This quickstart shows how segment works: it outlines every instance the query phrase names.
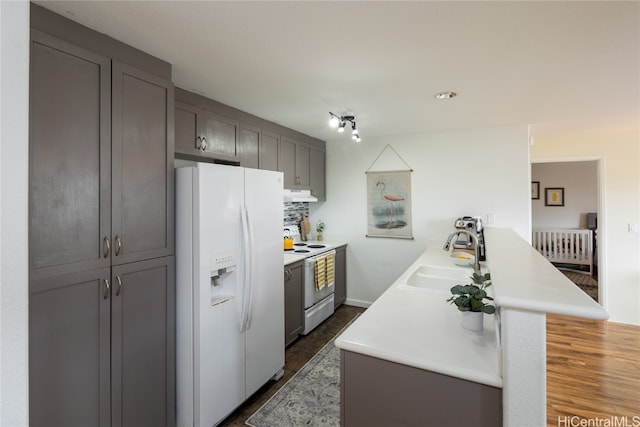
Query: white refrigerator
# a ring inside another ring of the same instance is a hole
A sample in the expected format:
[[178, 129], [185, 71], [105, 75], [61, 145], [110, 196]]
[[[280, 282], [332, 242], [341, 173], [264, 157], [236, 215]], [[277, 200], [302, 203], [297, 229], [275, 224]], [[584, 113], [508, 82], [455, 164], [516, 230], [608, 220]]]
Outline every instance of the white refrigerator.
[[284, 303], [282, 250], [283, 198], [283, 174], [277, 172], [197, 162], [195, 167], [176, 168], [176, 331], [177, 419], [179, 427], [212, 426], [220, 422], [259, 388], [271, 379], [280, 379], [284, 365]]

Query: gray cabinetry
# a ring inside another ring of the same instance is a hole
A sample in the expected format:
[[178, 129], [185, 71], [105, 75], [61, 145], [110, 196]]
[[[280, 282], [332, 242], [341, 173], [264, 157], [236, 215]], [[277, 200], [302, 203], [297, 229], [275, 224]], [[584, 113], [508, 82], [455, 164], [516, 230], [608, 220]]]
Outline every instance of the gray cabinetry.
[[42, 33], [31, 31], [30, 80], [29, 219], [30, 238], [29, 245], [30, 278], [35, 278], [105, 267], [111, 265], [107, 248], [111, 244], [111, 202], [110, 198], [111, 176], [111, 84], [111, 64], [109, 59], [60, 41]]
[[109, 291], [110, 269], [105, 268], [85, 272], [30, 281], [29, 316], [29, 426], [111, 426], [110, 399], [110, 323], [111, 317]]
[[174, 320], [175, 314], [174, 257], [166, 257], [118, 266], [112, 269], [111, 302], [111, 333], [112, 337], [111, 360], [112, 426], [164, 426], [173, 425], [175, 418], [175, 392], [172, 379], [175, 374], [175, 341]]
[[314, 148], [310, 148], [309, 171], [309, 175], [311, 192], [318, 200], [322, 201], [326, 200], [325, 179], [326, 172], [325, 155], [325, 151]]
[[119, 264], [166, 256], [173, 254], [174, 241], [173, 214], [174, 210], [173, 191], [174, 182], [173, 153], [174, 134], [173, 129], [173, 87], [171, 82], [113, 61], [112, 90], [112, 215], [111, 219], [112, 249], [112, 264]]
[[207, 110], [182, 103], [175, 103], [175, 120], [175, 152], [177, 157], [190, 158], [199, 157], [204, 159], [216, 160], [226, 163], [235, 163], [239, 162], [238, 137], [238, 122]]
[[409, 426], [479, 426], [493, 427], [502, 425], [502, 389], [489, 386], [348, 351], [341, 350], [341, 412], [340, 416], [341, 426], [392, 426], [396, 425]]
[[335, 265], [335, 280], [334, 303], [334, 308], [338, 307], [344, 303], [346, 299], [347, 278], [346, 273], [346, 251], [347, 245], [336, 248]]
[[259, 128], [242, 123], [239, 125], [239, 131], [238, 148], [240, 160], [240, 166], [250, 168], [259, 169], [259, 150], [261, 142], [261, 132]]
[[280, 141], [279, 150], [278, 168], [284, 175], [284, 187], [288, 189], [308, 189], [320, 200], [326, 200], [325, 179], [325, 150], [315, 146], [288, 138], [283, 136]]
[[302, 331], [303, 327], [304, 298], [303, 293], [303, 261], [302, 261], [286, 266], [285, 267], [284, 277], [285, 295], [285, 347], [289, 345], [296, 340]]
[[279, 152], [280, 136], [269, 132], [263, 131], [259, 149], [259, 168], [274, 171], [278, 171], [278, 160]]
[[175, 424], [174, 372], [173, 217], [173, 86], [169, 81], [36, 31], [32, 31], [30, 81], [29, 294], [30, 426], [136, 426], [145, 425], [170, 426]]

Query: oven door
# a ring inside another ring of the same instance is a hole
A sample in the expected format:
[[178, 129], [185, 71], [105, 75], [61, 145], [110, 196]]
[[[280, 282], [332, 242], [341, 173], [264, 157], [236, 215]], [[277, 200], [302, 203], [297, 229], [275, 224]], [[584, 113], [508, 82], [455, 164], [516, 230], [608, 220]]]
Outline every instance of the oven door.
[[332, 254], [335, 263], [335, 250], [331, 250], [305, 259], [304, 286], [304, 291], [305, 309], [307, 309], [328, 296], [334, 293], [335, 287], [335, 270], [332, 268], [327, 269], [328, 273], [326, 279], [327, 284], [320, 289], [316, 285], [316, 260], [331, 254]]

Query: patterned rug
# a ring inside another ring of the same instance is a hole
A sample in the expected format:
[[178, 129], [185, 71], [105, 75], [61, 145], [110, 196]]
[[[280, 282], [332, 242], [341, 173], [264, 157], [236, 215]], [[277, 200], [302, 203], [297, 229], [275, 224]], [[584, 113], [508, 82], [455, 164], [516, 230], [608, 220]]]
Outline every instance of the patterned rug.
[[335, 338], [359, 316], [357, 315], [299, 371], [259, 409], [246, 421], [246, 425], [254, 427], [297, 427], [301, 426], [336, 427], [340, 425], [340, 352], [334, 345]]
[[598, 282], [593, 278], [587, 274], [585, 274], [564, 270], [559, 270], [579, 287], [596, 301], [598, 301]]

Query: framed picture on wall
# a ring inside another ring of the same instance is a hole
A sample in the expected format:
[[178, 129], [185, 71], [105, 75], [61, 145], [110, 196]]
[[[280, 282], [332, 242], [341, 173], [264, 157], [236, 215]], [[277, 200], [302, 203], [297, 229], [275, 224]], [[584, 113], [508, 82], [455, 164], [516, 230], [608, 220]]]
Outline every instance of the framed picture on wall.
[[540, 182], [538, 181], [532, 181], [531, 184], [531, 199], [540, 199], [540, 191], [539, 193], [540, 187]]
[[564, 206], [564, 188], [545, 188], [545, 206]]

